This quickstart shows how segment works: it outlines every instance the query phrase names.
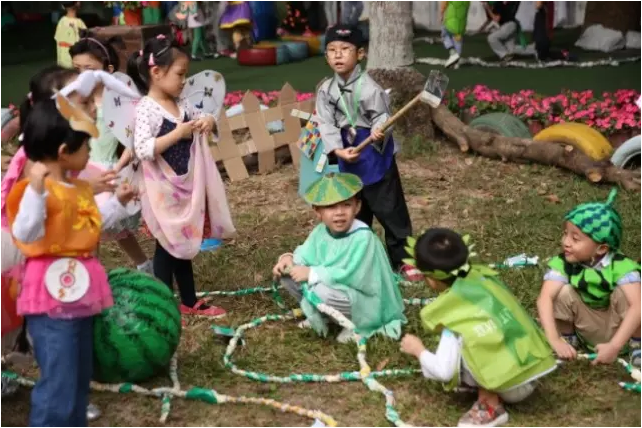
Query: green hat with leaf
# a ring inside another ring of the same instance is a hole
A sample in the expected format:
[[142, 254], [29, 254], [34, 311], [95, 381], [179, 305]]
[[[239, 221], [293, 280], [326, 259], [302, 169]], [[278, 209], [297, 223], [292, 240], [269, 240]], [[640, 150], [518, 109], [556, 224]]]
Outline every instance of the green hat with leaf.
[[422, 233], [419, 238], [409, 237], [405, 249], [411, 258], [404, 259], [403, 262], [415, 267], [428, 277], [439, 280], [444, 280], [452, 278], [464, 277], [474, 270], [483, 275], [492, 276], [497, 275], [497, 272], [484, 265], [472, 264], [469, 260], [477, 255], [473, 250], [474, 246], [470, 241], [470, 235], [462, 236], [450, 229], [440, 228], [431, 228]]
[[596, 202], [586, 203], [579, 205], [566, 214], [565, 219], [577, 227], [594, 241], [599, 244], [604, 244], [608, 245], [610, 249], [615, 250], [619, 249], [621, 243], [622, 233], [622, 221], [620, 216], [613, 206], [617, 193], [617, 189], [613, 189], [605, 202]]
[[309, 204], [315, 206], [330, 206], [348, 200], [358, 194], [363, 189], [363, 184], [360, 178], [354, 174], [346, 173], [328, 173], [310, 185], [304, 195], [304, 200]]

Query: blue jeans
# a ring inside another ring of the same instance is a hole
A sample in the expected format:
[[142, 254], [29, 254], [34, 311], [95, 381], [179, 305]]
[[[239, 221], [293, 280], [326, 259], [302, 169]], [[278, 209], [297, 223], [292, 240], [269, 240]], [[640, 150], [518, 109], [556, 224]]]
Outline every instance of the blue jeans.
[[56, 319], [43, 315], [26, 317], [28, 331], [32, 338], [35, 357], [40, 369], [40, 377], [32, 392], [29, 426], [54, 427], [87, 426], [87, 410], [93, 366], [93, 318]]
[[441, 35], [444, 47], [448, 50], [453, 49], [457, 52], [460, 56], [462, 52], [462, 42], [463, 38], [456, 40], [454, 35], [453, 35], [444, 27], [442, 27]]

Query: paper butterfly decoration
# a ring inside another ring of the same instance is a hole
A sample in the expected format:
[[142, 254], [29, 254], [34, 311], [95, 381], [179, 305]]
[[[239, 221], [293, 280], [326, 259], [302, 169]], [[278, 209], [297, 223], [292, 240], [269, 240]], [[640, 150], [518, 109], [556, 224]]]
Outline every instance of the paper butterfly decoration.
[[61, 94], [57, 94], [56, 99], [56, 106], [63, 117], [68, 121], [70, 126], [73, 130], [86, 133], [95, 139], [99, 136], [99, 132], [92, 118], [82, 110]]

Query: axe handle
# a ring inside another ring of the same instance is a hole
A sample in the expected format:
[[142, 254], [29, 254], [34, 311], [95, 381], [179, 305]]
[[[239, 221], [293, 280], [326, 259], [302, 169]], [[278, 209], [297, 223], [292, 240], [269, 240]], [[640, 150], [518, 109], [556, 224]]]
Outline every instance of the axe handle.
[[[418, 95], [410, 101], [398, 111], [383, 124], [381, 131], [384, 132], [391, 126], [401, 117], [406, 114], [409, 110], [419, 102], [420, 102], [422, 93]], [[372, 136], [369, 136], [356, 147], [355, 150], [356, 153], [360, 153], [365, 147], [373, 142]]]

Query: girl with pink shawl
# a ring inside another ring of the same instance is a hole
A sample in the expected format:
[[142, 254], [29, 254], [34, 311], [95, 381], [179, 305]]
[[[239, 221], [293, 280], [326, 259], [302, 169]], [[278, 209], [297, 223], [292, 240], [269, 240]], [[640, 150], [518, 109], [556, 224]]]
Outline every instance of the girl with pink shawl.
[[[127, 147], [132, 148], [140, 162], [135, 184], [139, 187], [142, 215], [149, 230], [156, 240], [156, 248], [153, 261], [155, 276], [172, 288], [176, 278], [182, 303], [180, 309], [183, 314], [194, 314], [216, 317], [225, 316], [225, 310], [214, 306], [209, 306], [196, 298], [192, 261], [200, 250], [203, 238], [226, 239], [235, 233], [225, 193], [225, 188], [208, 145], [208, 135], [215, 125], [215, 116], [220, 110], [224, 94], [221, 90], [222, 75], [209, 70], [187, 79], [176, 78], [186, 71], [190, 58], [163, 35], [147, 41], [143, 50], [135, 53], [129, 61], [128, 74], [135, 86], [147, 96], [133, 98], [114, 92], [106, 92], [103, 99], [103, 112], [106, 122], [113, 124], [112, 132]], [[206, 113], [194, 106], [202, 106]]]

